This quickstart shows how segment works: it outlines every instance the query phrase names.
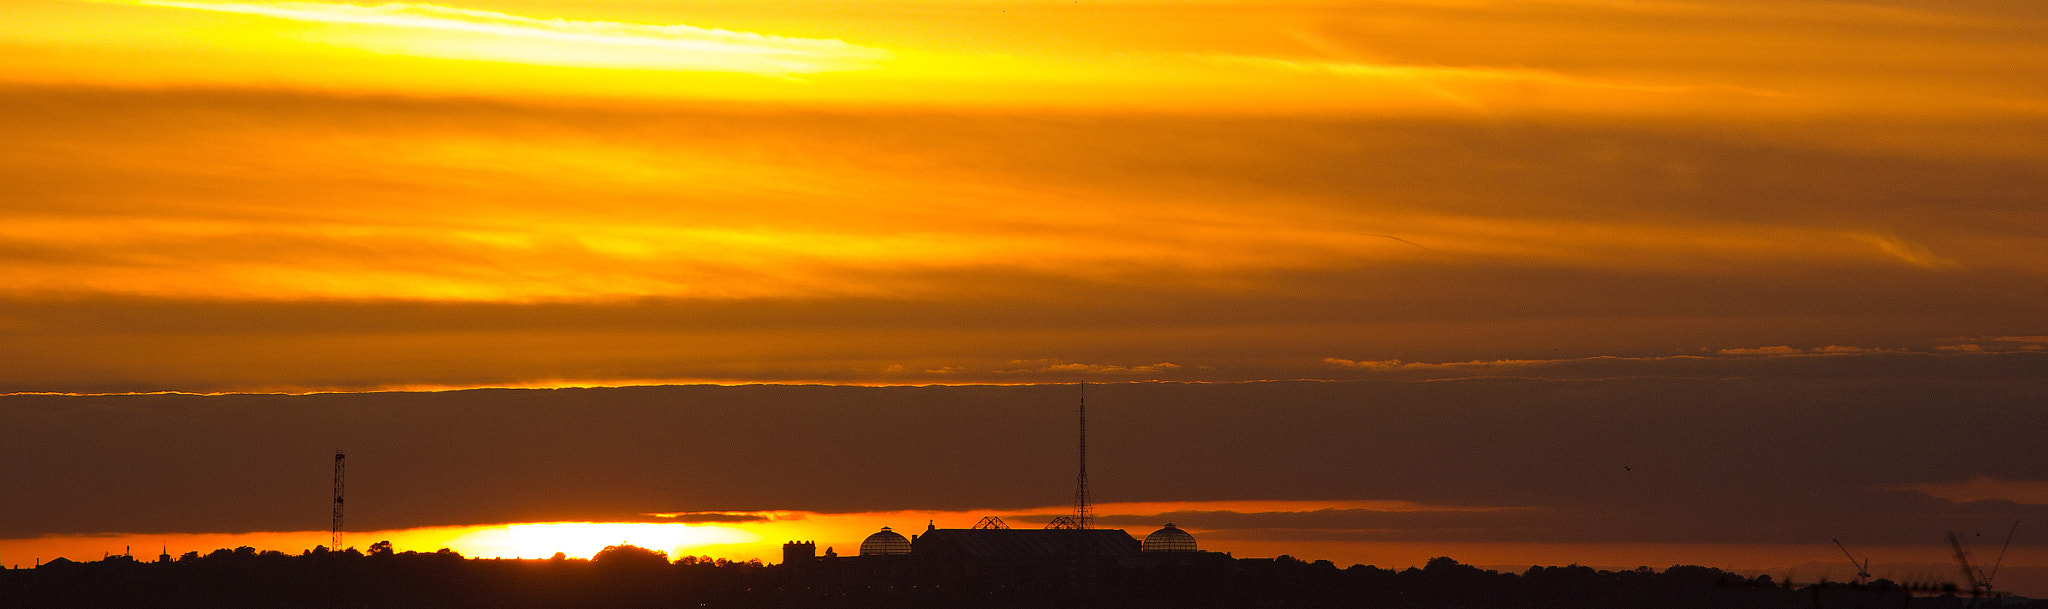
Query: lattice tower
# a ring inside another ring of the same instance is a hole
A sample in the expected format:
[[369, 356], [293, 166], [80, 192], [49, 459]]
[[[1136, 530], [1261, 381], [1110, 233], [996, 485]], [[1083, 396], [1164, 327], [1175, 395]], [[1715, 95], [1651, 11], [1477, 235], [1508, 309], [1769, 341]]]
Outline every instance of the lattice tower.
[[1086, 427], [1085, 382], [1080, 385], [1079, 420], [1079, 464], [1074, 501], [1074, 514], [1073, 518], [1076, 528], [1089, 528], [1092, 521], [1092, 503], [1088, 487], [1086, 448]]
[[345, 456], [342, 450], [337, 449], [334, 457], [332, 508], [332, 536], [330, 549], [337, 552], [342, 550], [344, 524], [343, 515], [345, 472]]

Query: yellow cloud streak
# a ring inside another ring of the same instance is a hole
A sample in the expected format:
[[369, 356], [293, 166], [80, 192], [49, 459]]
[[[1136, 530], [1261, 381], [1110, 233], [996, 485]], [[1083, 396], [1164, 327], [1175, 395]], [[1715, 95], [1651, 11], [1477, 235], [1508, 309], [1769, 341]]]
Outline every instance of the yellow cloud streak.
[[[211, 188], [177, 186], [95, 195], [103, 209], [7, 213], [0, 237], [23, 253], [0, 260], [0, 292], [262, 299], [399, 299], [515, 302], [627, 298], [946, 297], [978, 289], [968, 275], [1021, 274], [1224, 289], [1258, 289], [1241, 278], [1263, 273], [1409, 263], [1538, 264], [1563, 267], [1679, 270], [1751, 268], [1758, 263], [1897, 265], [1935, 270], [2006, 264], [2048, 273], [2028, 256], [1985, 257], [1985, 252], [2032, 252], [2043, 246], [2018, 237], [1982, 236], [1961, 251], [1952, 237], [1933, 247], [1894, 236], [1821, 225], [1520, 217], [1510, 208], [1459, 213], [1278, 193], [1155, 191], [1112, 182], [1047, 184], [1029, 174], [912, 162], [900, 167], [852, 163], [823, 147], [829, 140], [796, 134], [791, 149], [731, 149], [732, 142], [664, 139], [609, 141], [568, 133], [409, 132], [402, 136], [292, 137], [289, 131], [215, 141], [177, 137], [164, 141], [219, 165], [194, 166], [176, 151], [130, 142], [129, 153], [91, 160], [171, 181], [193, 172]], [[275, 200], [282, 184], [291, 184], [290, 204]]]
[[320, 41], [374, 52], [432, 58], [495, 61], [554, 66], [746, 73], [776, 75], [866, 69], [891, 57], [889, 51], [825, 39], [792, 38], [680, 25], [654, 25], [601, 21], [544, 20], [489, 11], [471, 10], [428, 4], [393, 3], [370, 6], [314, 2], [253, 3], [168, 0], [138, 0], [140, 5], [251, 15], [322, 24], [373, 26], [382, 32], [340, 31], [313, 36]]
[[[1279, 58], [1236, 55], [1212, 55], [1208, 59], [1224, 63], [1236, 63], [1281, 70], [1307, 72], [1320, 71], [1352, 77], [1421, 80], [1522, 81], [1580, 87], [1666, 93], [1697, 89], [1701, 87], [1671, 85], [1626, 83], [1574, 77], [1553, 71], [1517, 68], [1426, 66], [1323, 61], [1304, 61]], [[1768, 92], [1754, 92], [1758, 94], [1772, 94]]]
[[1473, 217], [1382, 219], [1365, 229], [1385, 230], [1405, 223], [1407, 239], [1428, 244], [1429, 250], [1354, 229], [1356, 218], [1324, 226], [1243, 216], [1235, 229], [1201, 222], [1156, 225], [1124, 208], [1098, 218], [1039, 228], [985, 228], [972, 221], [908, 226], [900, 233], [838, 232], [817, 227], [553, 224], [530, 212], [512, 211], [496, 221], [532, 223], [523, 230], [504, 225], [416, 226], [143, 218], [18, 221], [0, 229], [0, 236], [20, 246], [39, 246], [90, 262], [52, 263], [32, 259], [0, 261], [0, 274], [12, 293], [93, 293], [274, 299], [373, 298], [484, 301], [521, 301], [658, 296], [717, 298], [941, 295], [964, 289], [947, 272], [1002, 270], [1112, 280], [1166, 273], [1194, 282], [1217, 281], [1237, 273], [1394, 262], [1498, 259], [1603, 268], [1675, 268], [1823, 259], [1854, 263], [1926, 265], [1871, 244], [1897, 241], [1835, 231], [1784, 227], [1688, 227]]
[[[1937, 223], [1922, 228], [1901, 211], [1858, 224], [1760, 214], [1657, 214], [1654, 205], [1600, 199], [1584, 213], [1559, 214], [1548, 192], [1521, 194], [1486, 182], [1487, 163], [1471, 189], [1386, 177], [1404, 166], [1370, 147], [1352, 160], [1334, 160], [1290, 131], [1251, 130], [1224, 138], [1104, 125], [1081, 138], [1059, 122], [1013, 121], [732, 114], [690, 117], [438, 104], [424, 107], [365, 105], [301, 115], [294, 109], [241, 122], [175, 110], [133, 112], [128, 122], [25, 120], [4, 130], [15, 146], [0, 156], [23, 179], [0, 216], [0, 293], [264, 299], [401, 299], [517, 302], [632, 298], [947, 297], [986, 293], [982, 280], [1031, 276], [1193, 289], [1258, 290], [1260, 275], [1408, 264], [1508, 265], [1714, 273], [1822, 265], [1965, 272], [1995, 267], [2048, 274], [2048, 239]], [[1293, 183], [1335, 162], [1373, 188]], [[1499, 202], [1431, 207], [1429, 201], [1467, 198]], [[1636, 179], [1674, 193], [1661, 174]], [[1562, 163], [1542, 171], [1574, 173], [1586, 166]], [[455, 110], [487, 113], [475, 118], [449, 118]], [[365, 125], [336, 133], [331, 123]]]
[[[92, 0], [122, 6], [178, 10], [62, 10], [14, 15], [0, 6], [0, 45], [17, 40], [0, 80], [130, 85], [279, 86], [328, 90], [555, 98], [705, 99], [952, 108], [1061, 108], [1256, 113], [1345, 112], [1436, 115], [1652, 117], [1689, 120], [1779, 120], [1789, 117], [1891, 116], [1942, 122], [1966, 116], [2042, 116], [2048, 107], [2026, 77], [2039, 71], [2042, 23], [2030, 18], [1995, 19], [1968, 10], [1914, 11], [1818, 3], [1570, 2], [1312, 2], [1281, 7], [1234, 1], [1180, 3], [1110, 2], [1081, 7], [1041, 0], [904, 3], [815, 11], [803, 3], [606, 4], [607, 21], [523, 17], [505, 0], [463, 0], [485, 10], [428, 4], [178, 0]], [[738, 30], [807, 33], [811, 38], [770, 36]], [[686, 21], [734, 29], [653, 24]], [[766, 79], [737, 74], [807, 76]], [[860, 36], [860, 46], [836, 38]]]

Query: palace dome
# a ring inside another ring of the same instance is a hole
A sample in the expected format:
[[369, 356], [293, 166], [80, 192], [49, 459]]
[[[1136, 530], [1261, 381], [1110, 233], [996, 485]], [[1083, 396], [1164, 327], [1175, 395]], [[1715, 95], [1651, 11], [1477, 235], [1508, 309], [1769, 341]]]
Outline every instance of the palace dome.
[[909, 540], [887, 527], [883, 527], [880, 531], [869, 536], [860, 544], [859, 555], [863, 556], [880, 555], [902, 555], [911, 553], [911, 545]]
[[1168, 523], [1162, 528], [1148, 535], [1142, 542], [1142, 552], [1197, 552], [1196, 542], [1192, 535], [1178, 528], [1173, 523]]

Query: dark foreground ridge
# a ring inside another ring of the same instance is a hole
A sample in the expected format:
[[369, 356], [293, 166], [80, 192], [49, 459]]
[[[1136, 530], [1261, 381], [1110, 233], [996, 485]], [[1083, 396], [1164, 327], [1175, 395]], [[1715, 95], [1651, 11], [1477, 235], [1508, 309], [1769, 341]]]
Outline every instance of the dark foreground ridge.
[[[1080, 572], [936, 572], [906, 560], [890, 567], [849, 561], [844, 569], [809, 563], [775, 566], [692, 557], [671, 561], [665, 554], [632, 546], [613, 546], [591, 559], [467, 559], [453, 552], [393, 552], [382, 542], [371, 553], [311, 551], [296, 556], [244, 547], [150, 562], [117, 555], [98, 562], [54, 561], [34, 569], [0, 570], [0, 608], [141, 608], [438, 607], [543, 608], [566, 607], [651, 608], [688, 607], [1292, 607], [1455, 608], [1772, 608], [1965, 609], [1973, 599], [1951, 595], [1914, 597], [1890, 582], [1788, 586], [1764, 576], [1753, 579], [1707, 567], [1678, 566], [1663, 570], [1598, 571], [1584, 567], [1533, 567], [1519, 574], [1482, 570], [1444, 557], [1400, 571], [1358, 565], [1341, 569], [1327, 561], [1237, 558], [1206, 552], [1161, 560], [1128, 562]], [[2004, 609], [2048, 609], [2048, 602], [2008, 598], [1976, 604]]]

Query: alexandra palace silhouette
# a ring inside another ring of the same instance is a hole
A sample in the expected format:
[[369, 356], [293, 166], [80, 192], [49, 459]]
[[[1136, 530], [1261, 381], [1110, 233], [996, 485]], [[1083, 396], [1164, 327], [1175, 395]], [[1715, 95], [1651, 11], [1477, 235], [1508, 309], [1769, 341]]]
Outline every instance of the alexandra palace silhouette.
[[1050, 592], [1065, 589], [1088, 589], [1110, 568], [1137, 569], [1187, 564], [1206, 559], [1231, 560], [1225, 554], [1198, 551], [1194, 537], [1170, 523], [1147, 536], [1142, 543], [1122, 529], [1076, 528], [1013, 529], [994, 516], [984, 518], [972, 529], [941, 529], [929, 524], [925, 532], [906, 537], [887, 526], [864, 539], [855, 556], [839, 556], [831, 547], [820, 557], [813, 541], [794, 541], [783, 544], [784, 591], [833, 596], [895, 590], [979, 588], [994, 590]]

